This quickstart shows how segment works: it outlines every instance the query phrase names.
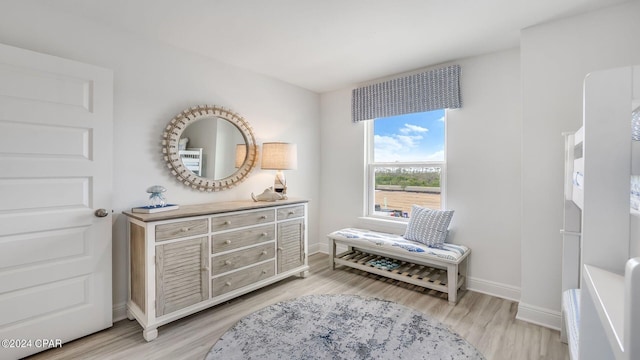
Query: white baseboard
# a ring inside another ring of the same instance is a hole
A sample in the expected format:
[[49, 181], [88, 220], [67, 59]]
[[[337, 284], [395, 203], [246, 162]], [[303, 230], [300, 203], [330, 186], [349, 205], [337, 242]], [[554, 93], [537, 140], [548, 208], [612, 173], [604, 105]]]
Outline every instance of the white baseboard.
[[115, 323], [116, 322], [127, 318], [126, 311], [126, 302], [121, 302], [123, 303], [114, 304], [112, 310], [113, 322]]
[[513, 301], [518, 302], [520, 298], [520, 287], [517, 287], [487, 280], [480, 279], [472, 277], [467, 277], [467, 289], [477, 292], [501, 298]]
[[317, 253], [321, 253], [328, 254], [329, 252], [329, 248], [327, 243], [318, 243], [320, 244], [316, 244], [310, 245], [309, 252], [311, 254]]
[[528, 322], [556, 330], [560, 330], [561, 322], [561, 313], [558, 311], [542, 308], [532, 305], [523, 303], [519, 303], [516, 319]]

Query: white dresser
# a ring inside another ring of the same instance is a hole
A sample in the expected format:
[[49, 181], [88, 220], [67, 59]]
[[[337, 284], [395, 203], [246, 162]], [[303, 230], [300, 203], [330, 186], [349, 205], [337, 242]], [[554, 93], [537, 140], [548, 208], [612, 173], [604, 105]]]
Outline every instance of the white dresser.
[[149, 342], [158, 336], [158, 327], [167, 323], [294, 275], [305, 277], [308, 270], [307, 247], [307, 201], [291, 199], [274, 202], [262, 202], [242, 201], [181, 206], [178, 210], [150, 214], [126, 213], [128, 224], [129, 250], [129, 293], [127, 305], [128, 318], [137, 320], [143, 328], [143, 336]]

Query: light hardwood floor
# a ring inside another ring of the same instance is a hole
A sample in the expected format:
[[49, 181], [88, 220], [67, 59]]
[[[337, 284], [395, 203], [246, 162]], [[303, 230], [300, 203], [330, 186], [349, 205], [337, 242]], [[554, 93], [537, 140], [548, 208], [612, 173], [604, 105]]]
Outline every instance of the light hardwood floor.
[[270, 304], [308, 294], [354, 294], [391, 300], [422, 312], [442, 322], [466, 339], [483, 353], [488, 360], [519, 360], [536, 359], [569, 360], [567, 345], [560, 343], [559, 332], [515, 319], [518, 303], [470, 291], [463, 291], [457, 305], [450, 305], [446, 298], [433, 291], [382, 278], [353, 269], [340, 268], [334, 271], [329, 270], [327, 254], [315, 254], [310, 257], [311, 270], [307, 278], [290, 278], [204, 311], [161, 327], [158, 338], [151, 342], [143, 340], [141, 328], [136, 321], [123, 320], [118, 322], [111, 328], [66, 344], [61, 347], [34, 355], [29, 359], [202, 359], [222, 334], [241, 318]]

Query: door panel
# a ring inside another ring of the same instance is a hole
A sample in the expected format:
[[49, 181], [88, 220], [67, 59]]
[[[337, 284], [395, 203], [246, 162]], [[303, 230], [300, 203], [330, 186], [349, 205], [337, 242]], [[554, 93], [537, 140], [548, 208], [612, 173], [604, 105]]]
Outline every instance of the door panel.
[[18, 155], [46, 156], [65, 157], [83, 159], [89, 159], [89, 140], [91, 140], [89, 129], [66, 127], [60, 127], [48, 126], [37, 124], [25, 124], [6, 122], [0, 123], [0, 130], [5, 136], [4, 141], [0, 146], [0, 153]]
[[0, 270], [21, 266], [42, 264], [51, 261], [62, 258], [70, 259], [80, 256], [88, 256], [89, 244], [87, 242], [86, 227], [80, 227], [55, 231], [31, 233], [14, 236], [5, 236], [0, 244]]
[[50, 178], [28, 179], [0, 179], [0, 199], [4, 199], [0, 203], [0, 211], [11, 210], [19, 210], [60, 207], [88, 207], [90, 196], [89, 178], [84, 178]]
[[304, 265], [304, 220], [302, 219], [278, 223], [278, 274], [295, 268]]
[[168, 244], [156, 246], [156, 316], [161, 316], [208, 299], [209, 295], [209, 277], [208, 264], [209, 260], [208, 237], [190, 239]]
[[[94, 211], [99, 208], [111, 209], [112, 183], [112, 96], [112, 71], [101, 68], [7, 46], [0, 44], [0, 321], [0, 339], [59, 339], [65, 342], [105, 328], [112, 325], [111, 236], [112, 221], [111, 214], [102, 218], [94, 217]], [[0, 350], [0, 358], [17, 358], [44, 350], [35, 346]]]

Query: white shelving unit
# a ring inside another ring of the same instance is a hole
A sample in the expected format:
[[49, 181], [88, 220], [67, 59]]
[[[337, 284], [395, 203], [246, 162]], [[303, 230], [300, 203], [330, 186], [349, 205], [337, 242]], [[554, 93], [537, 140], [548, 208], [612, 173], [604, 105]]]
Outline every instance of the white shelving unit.
[[184, 165], [187, 169], [191, 171], [198, 176], [202, 176], [203, 162], [203, 148], [190, 148], [185, 150], [179, 150], [179, 155]]
[[565, 138], [565, 176], [563, 218], [562, 241], [562, 307], [561, 340], [568, 344], [571, 358], [578, 359], [578, 344], [579, 340], [578, 324], [580, 304], [580, 294], [579, 290], [580, 284], [581, 222], [584, 191], [581, 184], [584, 167], [583, 151], [584, 139], [584, 131], [581, 127], [577, 132], [562, 133]]
[[[590, 300], [613, 356], [616, 360], [631, 360], [640, 359], [640, 344], [638, 336], [640, 329], [640, 258], [634, 258], [627, 262], [624, 276], [589, 265], [584, 265], [584, 273], [587, 296]], [[602, 357], [606, 359], [610, 357]]]
[[631, 130], [631, 104], [633, 97], [633, 68], [629, 67], [595, 72], [588, 75], [584, 86], [583, 154], [582, 163], [574, 162], [574, 174], [582, 169], [582, 202], [574, 184], [573, 201], [582, 209], [580, 253], [581, 274], [580, 279], [580, 298], [578, 356], [579, 360], [640, 360], [640, 275], [639, 258], [629, 260], [632, 241], [630, 227], [630, 184], [632, 157]]
[[579, 287], [580, 271], [580, 248], [581, 226], [581, 211], [583, 204], [583, 189], [575, 179], [578, 173], [583, 174], [584, 169], [583, 148], [583, 141], [584, 135], [583, 128], [580, 129], [574, 133], [563, 133], [565, 140], [565, 196], [563, 214], [563, 229], [561, 230], [563, 245], [562, 290], [574, 289]]
[[584, 127], [581, 127], [573, 136], [573, 142], [572, 157], [573, 161], [572, 167], [571, 178], [572, 186], [571, 200], [575, 203], [578, 208], [582, 209], [584, 204], [584, 156], [583, 158], [584, 150]]

